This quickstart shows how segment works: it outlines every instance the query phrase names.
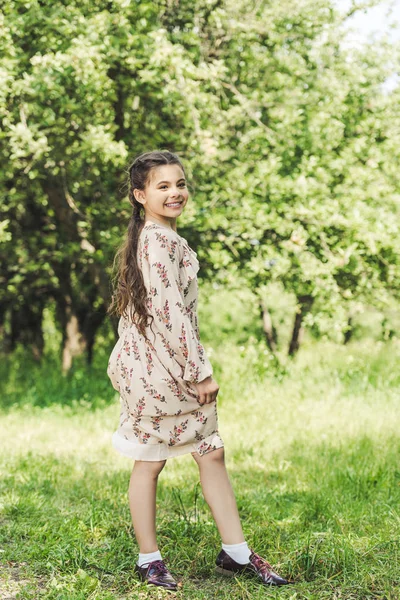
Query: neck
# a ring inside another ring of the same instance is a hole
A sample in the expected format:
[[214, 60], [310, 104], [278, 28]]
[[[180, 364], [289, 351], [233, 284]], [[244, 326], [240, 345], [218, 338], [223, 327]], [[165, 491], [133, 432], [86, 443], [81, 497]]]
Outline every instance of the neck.
[[176, 224], [176, 220], [175, 219], [173, 223], [167, 224], [165, 223], [160, 221], [153, 217], [146, 217], [145, 220], [145, 222], [149, 221], [163, 226], [167, 228], [169, 228], [176, 232], [177, 232]]

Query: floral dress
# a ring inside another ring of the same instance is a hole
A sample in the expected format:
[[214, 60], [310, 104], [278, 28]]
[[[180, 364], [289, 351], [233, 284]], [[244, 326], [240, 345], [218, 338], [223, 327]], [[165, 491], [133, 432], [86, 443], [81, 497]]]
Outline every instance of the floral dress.
[[139, 234], [137, 257], [147, 292], [147, 310], [153, 317], [146, 328], [147, 340], [141, 335], [134, 322], [121, 316], [118, 326], [119, 338], [110, 355], [107, 372], [114, 388], [120, 394], [120, 415], [119, 426], [112, 438], [113, 446], [121, 453], [134, 459], [156, 461], [196, 451], [200, 456], [224, 445], [218, 431], [217, 402], [200, 405], [199, 396], [194, 385], [212, 374], [213, 370], [200, 340], [197, 312], [198, 289], [197, 276], [199, 265], [196, 254], [189, 246], [185, 239], [168, 227], [147, 220]]

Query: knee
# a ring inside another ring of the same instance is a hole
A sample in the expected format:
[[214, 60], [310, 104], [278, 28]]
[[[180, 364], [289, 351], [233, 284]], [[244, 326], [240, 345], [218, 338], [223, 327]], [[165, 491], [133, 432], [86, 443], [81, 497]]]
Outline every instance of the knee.
[[167, 460], [157, 461], [140, 461], [136, 460], [134, 466], [133, 470], [137, 472], [144, 473], [148, 476], [155, 478], [157, 478], [165, 466]]
[[213, 450], [209, 452], [204, 455], [205, 456], [207, 460], [212, 461], [218, 463], [224, 463], [225, 457], [224, 447], [222, 447], [215, 450]]
[[154, 471], [153, 471], [155, 476], [158, 476], [164, 468], [167, 461], [165, 460], [161, 461], [157, 461], [154, 467]]
[[216, 464], [223, 464], [225, 460], [225, 456], [224, 447], [222, 447], [215, 450], [210, 451], [206, 453], [201, 456], [196, 452], [191, 453], [194, 459], [199, 466], [206, 464], [204, 463], [211, 464], [209, 463]]

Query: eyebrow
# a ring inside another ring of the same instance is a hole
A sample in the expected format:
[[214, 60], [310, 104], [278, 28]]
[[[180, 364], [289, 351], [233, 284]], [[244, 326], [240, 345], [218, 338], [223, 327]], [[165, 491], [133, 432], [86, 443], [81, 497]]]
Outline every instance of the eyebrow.
[[[171, 183], [168, 181], [160, 181], [155, 185], [158, 185], [162, 183]], [[182, 181], [186, 181], [185, 180], [184, 178], [180, 178], [178, 181], [178, 182]]]

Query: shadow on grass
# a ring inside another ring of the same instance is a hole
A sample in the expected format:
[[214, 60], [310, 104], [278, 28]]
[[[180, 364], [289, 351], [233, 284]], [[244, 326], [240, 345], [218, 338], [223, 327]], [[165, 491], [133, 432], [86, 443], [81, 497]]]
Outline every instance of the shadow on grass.
[[[285, 469], [281, 468], [281, 457], [275, 457], [276, 470], [247, 467], [240, 463], [230, 470], [246, 538], [252, 547], [293, 580], [300, 598], [374, 598], [378, 597], [395, 598], [393, 590], [399, 591], [400, 573], [398, 558], [400, 486], [398, 463], [399, 441], [395, 438], [386, 439], [384, 451], [378, 453], [375, 443], [366, 436], [351, 441], [347, 446], [333, 447], [328, 444], [294, 444], [285, 454]], [[137, 549], [127, 501], [128, 471], [107, 473], [104, 465], [63, 460], [51, 456], [28, 456], [6, 462], [2, 484], [3, 508], [1, 535], [4, 559], [28, 564], [33, 576], [55, 582], [72, 599], [99, 586], [98, 599], [143, 588], [132, 571]], [[210, 590], [214, 585], [215, 597], [246, 598], [266, 597], [258, 583], [247, 579], [222, 581], [213, 574], [215, 556], [220, 548], [219, 536], [200, 489], [196, 466], [187, 471], [184, 488], [160, 476], [157, 499], [158, 510], [157, 523], [159, 545], [173, 572], [185, 581], [185, 597], [210, 598]], [[280, 590], [280, 598], [290, 598], [291, 587]], [[339, 588], [341, 596], [334, 595]]]

